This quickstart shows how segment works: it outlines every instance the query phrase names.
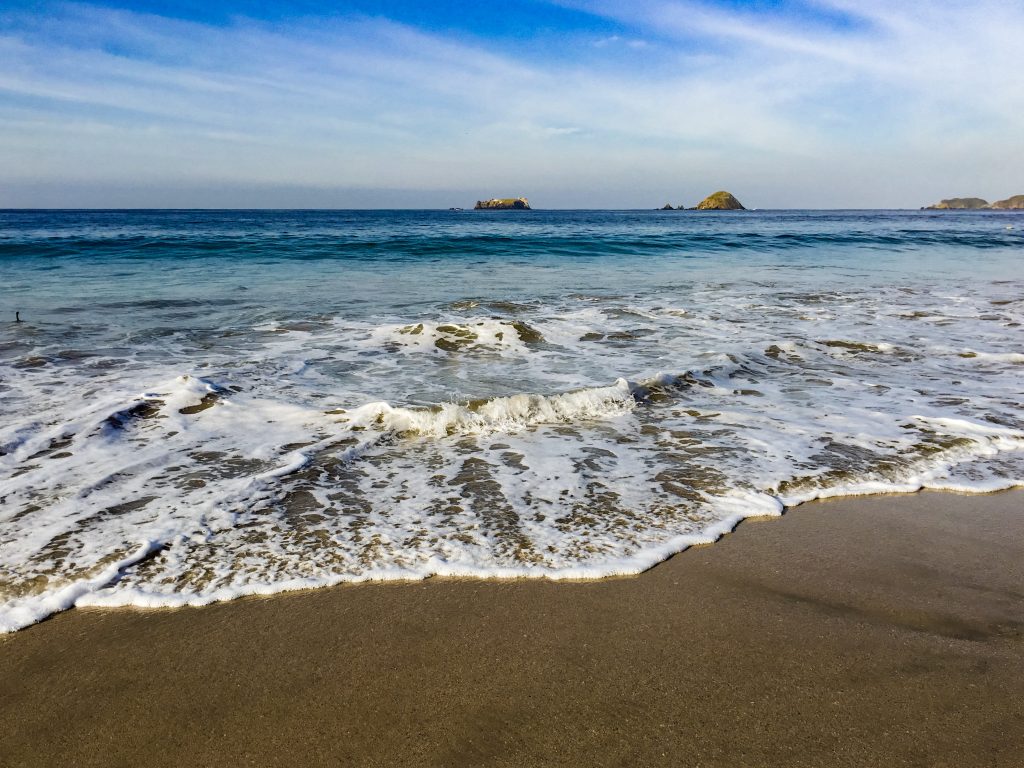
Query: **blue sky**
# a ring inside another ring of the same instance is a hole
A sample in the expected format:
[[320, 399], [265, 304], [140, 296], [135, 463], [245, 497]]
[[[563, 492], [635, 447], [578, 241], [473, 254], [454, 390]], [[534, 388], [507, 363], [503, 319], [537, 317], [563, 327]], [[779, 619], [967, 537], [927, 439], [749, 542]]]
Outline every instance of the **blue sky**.
[[653, 207], [668, 202], [692, 205], [709, 192], [724, 187], [755, 207], [916, 207], [954, 194], [998, 198], [1024, 192], [1024, 83], [1017, 76], [1024, 30], [1024, 4], [1012, 0], [964, 3], [809, 0], [802, 2], [666, 0], [527, 0], [502, 4], [471, 2], [179, 2], [63, 3], [14, 1], [0, 8], [0, 206], [309, 207], [449, 207], [491, 196], [527, 195], [537, 207]]

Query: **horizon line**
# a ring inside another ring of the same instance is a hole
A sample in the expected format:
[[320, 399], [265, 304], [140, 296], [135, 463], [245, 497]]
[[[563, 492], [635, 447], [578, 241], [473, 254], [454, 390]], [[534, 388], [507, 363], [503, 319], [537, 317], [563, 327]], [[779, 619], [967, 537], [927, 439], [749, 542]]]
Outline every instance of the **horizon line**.
[[[223, 212], [260, 211], [273, 212], [282, 211], [303, 212], [452, 212], [526, 214], [533, 212], [643, 212], [647, 211], [668, 213], [670, 211], [661, 207], [624, 208], [604, 207], [563, 208], [559, 207], [509, 210], [492, 209], [480, 211], [472, 208], [442, 207], [421, 208], [405, 207], [358, 208], [342, 207], [176, 207], [0, 207], [0, 213], [16, 212]], [[963, 209], [941, 209], [922, 206], [918, 207], [829, 207], [825, 208], [787, 207], [771, 208], [765, 207], [725, 210], [686, 208], [672, 208], [670, 212], [719, 213], [731, 213], [807, 211], [933, 211], [945, 214], [952, 213], [988, 213], [1013, 212], [1019, 209], [995, 209], [991, 208]]]

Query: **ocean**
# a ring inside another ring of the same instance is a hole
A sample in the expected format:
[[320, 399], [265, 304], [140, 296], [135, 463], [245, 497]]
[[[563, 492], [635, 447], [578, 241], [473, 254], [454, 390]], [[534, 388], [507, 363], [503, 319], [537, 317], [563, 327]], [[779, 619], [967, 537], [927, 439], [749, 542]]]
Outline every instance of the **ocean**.
[[1024, 216], [1012, 212], [308, 211], [0, 211], [0, 632], [17, 630], [74, 605], [182, 606], [343, 582], [452, 576], [572, 579], [638, 573], [693, 544], [712, 541], [747, 516], [779, 515], [784, 506], [822, 497], [935, 488], [982, 493], [1024, 484]]

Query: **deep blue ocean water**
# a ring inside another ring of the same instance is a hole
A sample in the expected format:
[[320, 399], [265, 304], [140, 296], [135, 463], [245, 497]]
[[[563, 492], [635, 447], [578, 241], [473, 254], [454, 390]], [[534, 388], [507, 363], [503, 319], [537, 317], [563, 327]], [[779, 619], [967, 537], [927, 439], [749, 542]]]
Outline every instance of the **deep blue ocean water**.
[[14, 629], [75, 603], [178, 605], [343, 581], [432, 575], [587, 577], [640, 571], [695, 541], [711, 540], [746, 515], [777, 513], [782, 505], [820, 496], [926, 487], [989, 490], [1021, 483], [1024, 436], [1024, 216], [1014, 212], [795, 211], [733, 212], [585, 211], [0, 211], [0, 628]]

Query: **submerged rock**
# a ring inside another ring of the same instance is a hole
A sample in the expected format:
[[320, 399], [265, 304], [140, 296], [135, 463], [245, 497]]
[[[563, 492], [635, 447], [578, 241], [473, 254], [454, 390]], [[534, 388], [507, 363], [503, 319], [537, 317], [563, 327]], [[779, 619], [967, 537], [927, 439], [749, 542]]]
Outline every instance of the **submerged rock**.
[[524, 210], [530, 210], [530, 206], [528, 200], [523, 196], [518, 198], [492, 199], [484, 201], [477, 201], [474, 208], [477, 210], [509, 210], [513, 209]]
[[988, 202], [984, 199], [973, 197], [961, 198], [944, 199], [937, 203], [926, 207], [925, 210], [970, 210], [983, 209], [989, 207]]
[[718, 191], [709, 196], [696, 206], [693, 210], [746, 210], [737, 198], [727, 191]]
[[991, 204], [990, 208], [1001, 210], [1024, 210], [1024, 195], [1015, 195], [1003, 200]]

